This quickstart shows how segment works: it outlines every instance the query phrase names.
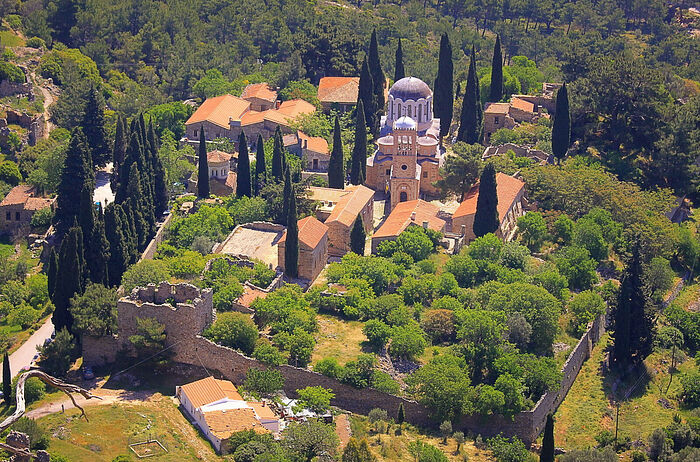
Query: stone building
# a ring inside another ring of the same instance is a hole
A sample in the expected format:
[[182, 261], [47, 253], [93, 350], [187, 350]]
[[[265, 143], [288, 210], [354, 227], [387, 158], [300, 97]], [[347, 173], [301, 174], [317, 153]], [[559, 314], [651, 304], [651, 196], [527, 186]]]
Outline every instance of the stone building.
[[359, 84], [359, 77], [322, 77], [319, 82], [317, 94], [319, 100], [324, 111], [327, 112], [332, 109], [344, 112], [351, 110], [355, 107], [358, 98]]
[[55, 199], [44, 198], [39, 196], [36, 192], [35, 188], [29, 185], [18, 185], [11, 189], [10, 191], [0, 203], [0, 233], [10, 234], [28, 231], [30, 227], [30, 223], [34, 213], [45, 208], [54, 208]]
[[502, 128], [511, 129], [515, 128], [518, 124], [523, 122], [534, 123], [541, 118], [548, 118], [549, 114], [542, 111], [547, 108], [542, 105], [540, 100], [544, 97], [532, 97], [521, 95], [513, 95], [510, 102], [487, 103], [484, 113], [483, 123], [484, 137], [484, 142], [488, 145], [491, 136], [494, 132]]
[[[211, 194], [218, 196], [227, 196], [235, 192], [237, 173], [231, 170], [231, 165], [233, 157], [231, 154], [216, 150], [207, 153], [207, 162], [209, 173], [209, 182]], [[188, 192], [197, 193], [198, 171], [195, 170], [188, 182]]]
[[[318, 275], [325, 266], [328, 258], [328, 227], [312, 216], [308, 216], [298, 221], [299, 250], [298, 257], [298, 274], [299, 278], [314, 281]], [[286, 230], [278, 242], [278, 264], [284, 271], [285, 267], [285, 253], [286, 237], [287, 235]]]
[[[525, 192], [525, 183], [518, 179], [499, 172], [496, 176], [498, 203], [497, 207], [500, 223], [500, 227], [495, 233], [504, 240], [512, 239], [517, 227], [517, 218], [524, 214], [524, 208], [523, 204]], [[465, 199], [453, 214], [452, 219], [452, 228], [454, 232], [464, 231], [466, 243], [475, 239], [473, 224], [479, 192], [478, 182], [468, 193]]]
[[305, 171], [318, 172], [327, 172], [330, 156], [328, 143], [323, 137], [311, 137], [300, 131], [283, 136], [283, 143], [285, 148], [291, 153], [302, 159], [302, 167]]
[[389, 194], [392, 209], [400, 202], [413, 201], [426, 194], [430, 195], [438, 192], [433, 183], [439, 179], [439, 168], [444, 164], [444, 154], [439, 146], [440, 120], [433, 117], [432, 91], [425, 83], [415, 77], [406, 77], [395, 83], [388, 92], [387, 114], [382, 117], [380, 135], [374, 155], [368, 158], [366, 166], [367, 174], [365, 184], [372, 188]]
[[374, 215], [374, 191], [363, 185], [347, 186], [343, 190], [330, 188], [310, 187], [311, 199], [319, 202], [320, 206], [316, 209], [316, 217], [328, 227], [329, 243], [329, 254], [333, 256], [341, 256], [350, 251], [350, 235], [358, 214], [362, 219], [365, 232], [369, 233], [373, 229]]
[[394, 240], [406, 229], [410, 226], [419, 226], [441, 232], [445, 232], [447, 223], [445, 220], [439, 217], [440, 211], [439, 207], [431, 203], [419, 199], [406, 202], [400, 202], [392, 211], [380, 228], [376, 230], [372, 238], [372, 252], [375, 253], [379, 244], [383, 241], [388, 240]]
[[250, 110], [260, 112], [275, 108], [274, 107], [277, 100], [277, 91], [271, 89], [267, 83], [260, 83], [256, 84], [250, 84], [245, 87], [241, 95], [241, 98], [251, 103]]
[[548, 164], [552, 164], [554, 161], [554, 156], [541, 150], [525, 146], [517, 145], [513, 143], [507, 143], [497, 146], [487, 146], [482, 155], [482, 160], [485, 161], [492, 157], [507, 154], [509, 150], [514, 153], [516, 157], [526, 157], [541, 165]]

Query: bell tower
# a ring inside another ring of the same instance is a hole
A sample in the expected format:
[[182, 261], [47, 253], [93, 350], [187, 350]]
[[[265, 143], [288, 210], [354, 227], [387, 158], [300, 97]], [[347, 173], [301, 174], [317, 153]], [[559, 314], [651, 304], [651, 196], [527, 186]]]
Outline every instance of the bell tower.
[[394, 123], [392, 133], [394, 140], [394, 151], [391, 168], [390, 185], [391, 207], [393, 209], [397, 203], [401, 202], [410, 201], [418, 199], [420, 176], [420, 167], [417, 163], [417, 133], [416, 122], [408, 116], [403, 116]]

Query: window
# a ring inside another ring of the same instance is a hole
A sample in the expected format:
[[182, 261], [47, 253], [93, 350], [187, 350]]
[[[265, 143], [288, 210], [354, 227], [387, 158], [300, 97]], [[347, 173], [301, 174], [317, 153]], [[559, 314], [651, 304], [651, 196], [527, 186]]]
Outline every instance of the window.
[[427, 122], [428, 119], [428, 104], [426, 104], [424, 105], [425, 111], [425, 118]]
[[424, 178], [428, 178], [428, 173], [426, 170], [424, 173], [423, 171], [423, 176]]
[[390, 175], [390, 169], [386, 169], [385, 174], [385, 175], [389, 176], [387, 175]]
[[7, 211], [9, 212], [6, 212], [6, 219], [7, 221], [11, 221], [11, 212]]
[[407, 200], [407, 193], [402, 191], [400, 194], [399, 201], [402, 202], [406, 202]]
[[312, 160], [313, 165], [312, 169], [314, 170], [318, 170], [319, 168], [319, 162], [316, 158]]
[[494, 120], [494, 124], [497, 125], [499, 124], [499, 118], [497, 115]]
[[408, 166], [406, 164], [402, 164], [404, 165], [401, 165], [401, 169], [405, 171], [406, 169], [407, 171]]
[[15, 215], [15, 217], [16, 221], [20, 221], [21, 217], [20, 219], [20, 212], [16, 212]]

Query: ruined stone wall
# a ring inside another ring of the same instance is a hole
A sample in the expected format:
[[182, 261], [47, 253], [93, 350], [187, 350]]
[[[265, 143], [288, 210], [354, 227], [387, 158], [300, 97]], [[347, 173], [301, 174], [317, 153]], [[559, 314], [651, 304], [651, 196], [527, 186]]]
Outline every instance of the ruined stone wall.
[[172, 212], [167, 217], [163, 223], [158, 229], [155, 235], [146, 248], [142, 254], [139, 261], [153, 259], [155, 255], [158, 245], [164, 241], [167, 229], [168, 229], [173, 216]]

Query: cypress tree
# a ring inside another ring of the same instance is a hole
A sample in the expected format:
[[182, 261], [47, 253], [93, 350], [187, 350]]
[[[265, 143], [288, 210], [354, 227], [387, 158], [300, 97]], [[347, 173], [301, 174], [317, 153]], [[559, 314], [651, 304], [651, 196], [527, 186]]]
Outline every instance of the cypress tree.
[[255, 175], [254, 184], [255, 190], [254, 192], [256, 196], [259, 195], [262, 188], [266, 182], [266, 167], [265, 160], [264, 143], [261, 135], [258, 134], [256, 149], [256, 160]]
[[117, 117], [116, 129], [114, 143], [112, 153], [113, 172], [111, 178], [111, 187], [113, 191], [117, 191], [117, 186], [119, 182], [119, 177], [120, 167], [124, 161], [126, 153], [127, 142], [126, 125], [126, 121], [120, 116]]
[[441, 138], [448, 134], [452, 122], [454, 97], [453, 96], [453, 89], [454, 85], [453, 78], [453, 72], [452, 49], [448, 35], [444, 32], [441, 38], [438, 67], [438, 73], [435, 80], [434, 97], [434, 111], [440, 119], [440, 136]]
[[133, 212], [132, 207], [130, 202], [125, 202], [117, 211], [120, 215], [122, 225], [125, 238], [125, 243], [128, 254], [128, 264], [134, 263], [139, 259], [138, 244], [138, 236], [135, 225], [135, 218]]
[[377, 111], [374, 87], [375, 85], [372, 78], [366, 57], [365, 58], [362, 63], [358, 91], [358, 100], [361, 99], [363, 104], [365, 119], [367, 126], [372, 134], [373, 137], [376, 137], [378, 132], [378, 124], [376, 120]]
[[149, 144], [151, 144], [151, 160], [153, 176], [154, 188], [153, 204], [155, 211], [155, 215], [160, 216], [167, 209], [169, 198], [168, 189], [166, 183], [166, 173], [159, 155], [159, 142], [151, 119], [149, 126]]
[[554, 420], [552, 414], [548, 414], [544, 431], [543, 438], [540, 455], [540, 462], [554, 462], [555, 451], [554, 432]]
[[91, 84], [86, 103], [82, 125], [83, 130], [91, 153], [91, 158], [95, 165], [103, 165], [108, 162], [109, 152], [105, 127], [104, 108], [104, 100], [100, 92], [93, 83]]
[[477, 107], [477, 117], [478, 121], [477, 126], [480, 126], [479, 139], [483, 138], [482, 137], [482, 132], [481, 128], [483, 128], [483, 106], [481, 102], [480, 90], [479, 83], [477, 75], [476, 62], [475, 48], [476, 47], [472, 46], [471, 59], [474, 63], [475, 79], [476, 82], [474, 87], [475, 95], [474, 99], [475, 99]]
[[284, 147], [280, 128], [278, 125], [275, 130], [274, 137], [273, 151], [272, 156], [271, 175], [274, 180], [280, 182], [284, 180]]
[[207, 157], [206, 141], [205, 138], [203, 124], [200, 130], [199, 153], [198, 173], [197, 192], [198, 197], [203, 198], [208, 198], [210, 194], [209, 183], [209, 175]]
[[364, 173], [364, 169], [366, 164], [367, 154], [367, 134], [364, 113], [363, 103], [361, 99], [358, 99], [356, 110], [356, 118], [354, 144], [352, 153], [350, 179], [351, 184], [356, 185], [364, 183], [365, 178]]
[[82, 246], [80, 242], [82, 239], [80, 228], [73, 226], [66, 235], [61, 245], [56, 283], [53, 300], [55, 308], [52, 317], [52, 322], [57, 330], [65, 328], [70, 332], [72, 331], [73, 318], [69, 310], [70, 300], [74, 295], [82, 293], [83, 265], [84, 258], [78, 254], [82, 251]]
[[53, 296], [56, 284], [57, 275], [58, 267], [58, 257], [55, 250], [55, 247], [51, 247], [48, 259], [47, 274], [47, 286], [49, 298], [53, 301]]
[[107, 273], [110, 286], [118, 286], [121, 280], [121, 276], [128, 266], [129, 256], [127, 238], [124, 232], [124, 226], [121, 219], [121, 206], [117, 204], [110, 204], [105, 208], [104, 218], [106, 237], [109, 243], [110, 252], [107, 264]]
[[473, 54], [469, 66], [466, 86], [463, 100], [457, 140], [472, 144], [479, 142], [480, 129], [478, 111], [480, 104], [476, 99], [477, 93], [475, 89], [478, 85], [478, 81], [476, 75], [476, 65]]
[[400, 426], [405, 420], [405, 411], [404, 407], [403, 402], [400, 402], [397, 415], [397, 422]]
[[135, 162], [131, 166], [127, 190], [128, 200], [133, 217], [133, 221], [135, 228], [137, 240], [137, 247], [140, 251], [145, 247], [149, 237], [149, 226], [145, 216], [145, 204], [140, 172]]
[[456, 102], [460, 96], [461, 92], [461, 82], [457, 82], [454, 98]]
[[359, 255], [363, 256], [365, 251], [366, 239], [366, 235], [361, 215], [358, 214], [352, 228], [350, 236], [350, 243], [351, 251]]
[[7, 352], [5, 352], [3, 358], [3, 388], [4, 400], [7, 406], [11, 405], [12, 383], [11, 385], [12, 377], [11, 370], [10, 366], [9, 357]]
[[[386, 85], [386, 78], [383, 72], [379, 56], [377, 39], [376, 36], [376, 28], [372, 33], [370, 43], [368, 57], [368, 64], [372, 77], [375, 100], [375, 109], [377, 113], [383, 111], [385, 104], [384, 93], [384, 89]], [[378, 113], [377, 118], [381, 117]]]
[[90, 280], [95, 283], [106, 285], [109, 283], [108, 274], [108, 263], [110, 256], [110, 247], [106, 236], [105, 227], [104, 216], [101, 205], [96, 213], [95, 225], [93, 229], [92, 238], [86, 249], [87, 255], [87, 262], [90, 274]]
[[395, 54], [395, 68], [394, 83], [401, 79], [405, 77], [405, 72], [403, 60], [403, 54], [401, 40], [399, 37], [398, 45]]
[[120, 166], [119, 179], [115, 196], [115, 202], [122, 204], [128, 199], [127, 188], [132, 164], [136, 163], [141, 168], [145, 161], [140, 143], [140, 138], [137, 128], [133, 122], [134, 128], [129, 135], [129, 141], [124, 159]]
[[488, 163], [481, 174], [479, 185], [477, 204], [473, 225], [473, 231], [476, 237], [480, 237], [486, 234], [495, 232], [499, 227], [498, 211], [497, 208], [498, 203], [496, 177], [495, 167], [492, 163]]
[[336, 115], [335, 119], [333, 137], [333, 147], [329, 162], [328, 173], [328, 182], [330, 188], [343, 189], [345, 181], [344, 164], [344, 157], [340, 126], [338, 117]]
[[283, 212], [280, 219], [282, 225], [287, 225], [287, 211], [288, 211], [292, 195], [294, 195], [294, 191], [291, 179], [291, 175], [289, 171], [285, 171], [284, 183], [283, 190]]
[[503, 97], [503, 78], [502, 57], [500, 39], [500, 35], [497, 35], [493, 53], [492, 65], [489, 102], [499, 102]]
[[82, 190], [86, 186], [94, 190], [95, 184], [94, 173], [89, 151], [82, 129], [78, 128], [73, 129], [69, 146], [58, 186], [57, 205], [54, 220], [59, 235], [65, 234], [74, 221], [78, 217]]
[[569, 108], [569, 100], [565, 82], [557, 93], [556, 105], [552, 130], [552, 146], [553, 154], [559, 162], [565, 157], [571, 142], [571, 122]]
[[93, 230], [95, 223], [94, 216], [93, 191], [87, 184], [82, 190], [80, 204], [78, 220], [80, 226], [82, 230], [84, 241], [84, 245], [92, 239]]
[[[296, 278], [298, 275], [299, 240], [298, 237], [297, 208], [295, 195], [292, 191], [289, 198], [287, 213], [287, 228], [285, 244], [285, 274], [290, 278]], [[291, 174], [287, 168], [285, 181], [291, 182]]]
[[251, 173], [249, 155], [247, 140], [244, 132], [241, 131], [238, 142], [239, 148], [239, 152], [237, 169], [236, 196], [240, 198], [244, 196], [251, 197]]

